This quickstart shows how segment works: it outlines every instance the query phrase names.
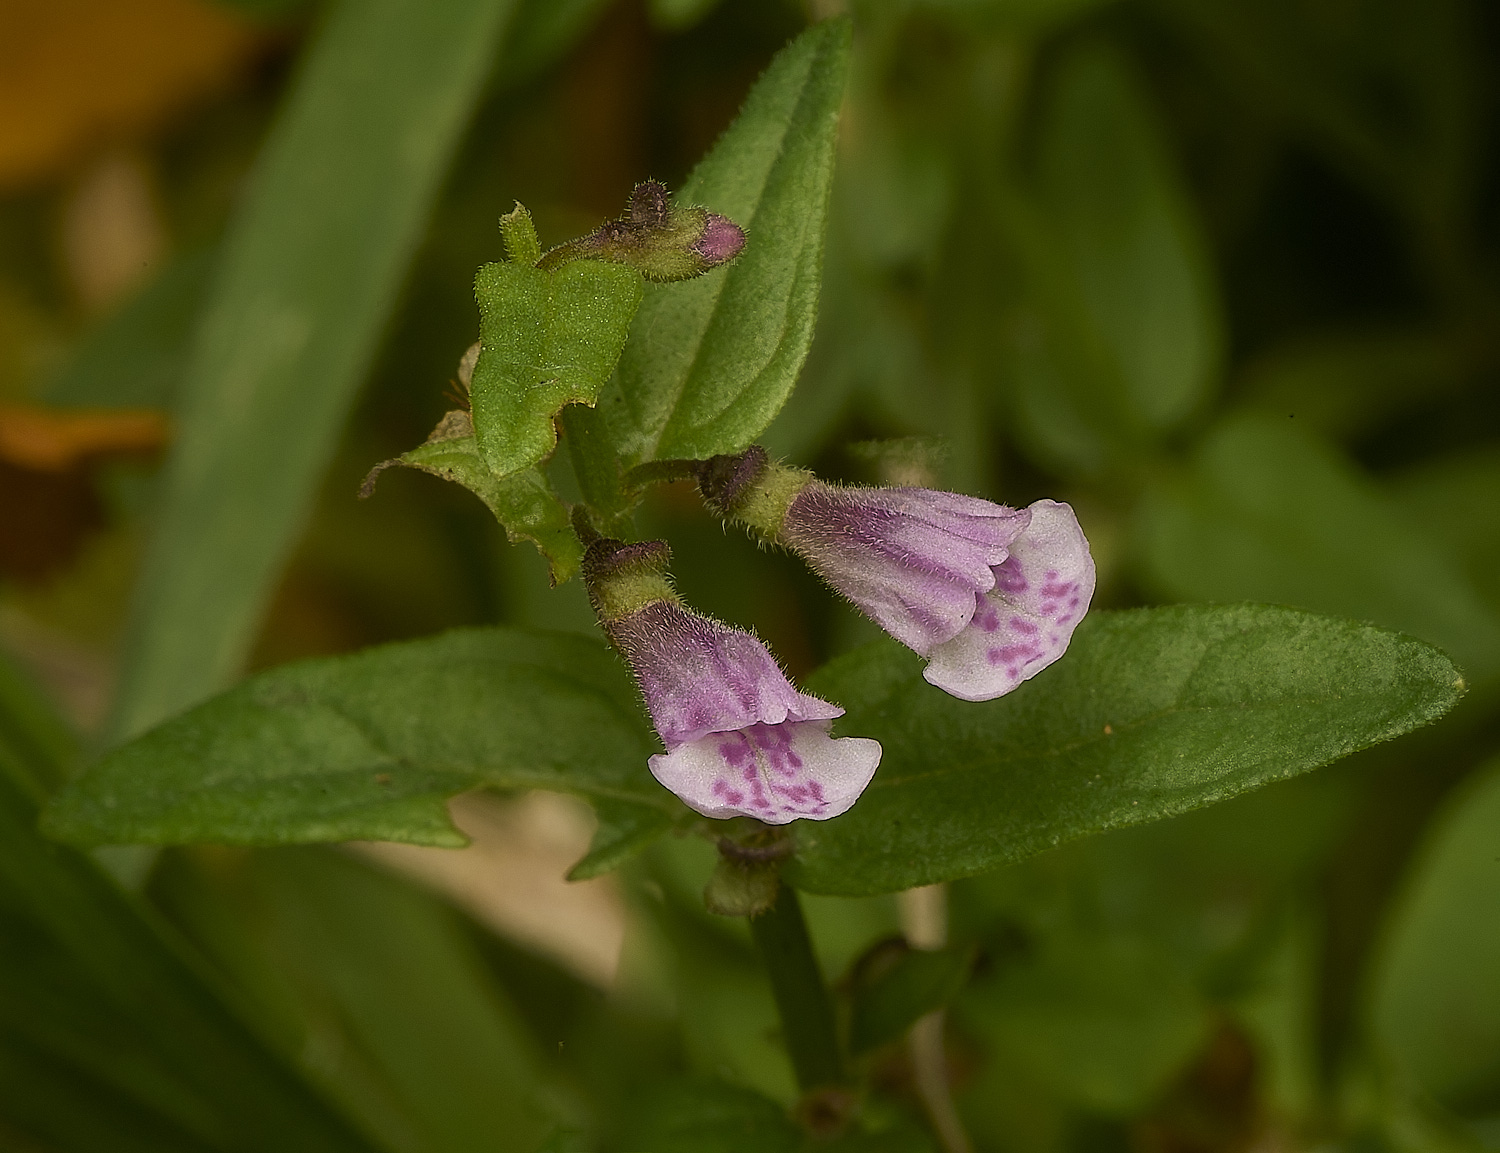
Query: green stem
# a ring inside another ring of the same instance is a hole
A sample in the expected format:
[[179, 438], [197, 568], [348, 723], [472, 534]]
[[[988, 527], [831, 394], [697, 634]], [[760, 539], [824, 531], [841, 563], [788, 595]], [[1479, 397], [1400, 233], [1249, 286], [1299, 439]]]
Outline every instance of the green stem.
[[619, 464], [603, 414], [596, 409], [579, 404], [570, 404], [562, 410], [561, 421], [570, 458], [581, 492], [590, 507], [604, 519], [610, 531], [618, 531], [618, 523], [628, 512], [632, 504], [622, 489]]
[[641, 490], [652, 484], [667, 483], [687, 479], [695, 479], [703, 462], [689, 459], [662, 459], [643, 463], [626, 472], [623, 482], [625, 489], [632, 491]]
[[830, 998], [811, 944], [797, 892], [783, 883], [772, 907], [750, 921], [751, 932], [767, 968], [784, 1035], [799, 1086], [804, 1092], [820, 1087], [843, 1084], [846, 1079]]

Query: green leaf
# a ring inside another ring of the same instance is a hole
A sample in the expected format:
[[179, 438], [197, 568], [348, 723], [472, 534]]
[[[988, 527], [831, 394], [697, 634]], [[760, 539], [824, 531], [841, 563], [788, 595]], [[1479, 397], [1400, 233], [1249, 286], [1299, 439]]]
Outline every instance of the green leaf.
[[[1156, 6], [1206, 49], [1199, 67], [1223, 73], [1259, 115], [1283, 121], [1326, 156], [1326, 162], [1410, 214], [1412, 227], [1448, 227], [1463, 215], [1471, 181], [1469, 145], [1483, 68], [1467, 7], [1447, 0], [1392, 0], [1379, 6], [1379, 19], [1370, 19], [1371, 7], [1334, 12], [1294, 3], [1244, 4], [1229, 0], [1153, 0]], [[1370, 98], [1378, 90], [1404, 110], [1393, 117], [1393, 103]]]
[[541, 462], [555, 450], [557, 434], [552, 420], [567, 403], [593, 404], [618, 361], [644, 288], [642, 274], [624, 265], [588, 260], [575, 260], [554, 271], [544, 271], [518, 261], [483, 265], [476, 278], [475, 290], [481, 313], [481, 348], [470, 386], [475, 432], [481, 454], [492, 472], [501, 478]]
[[848, 709], [840, 730], [880, 739], [885, 755], [872, 785], [847, 814], [826, 822], [799, 822], [788, 880], [814, 892], [859, 896], [970, 876], [1087, 834], [1175, 815], [1305, 771], [1430, 722], [1449, 709], [1464, 689], [1457, 672], [1444, 654], [1424, 643], [1366, 625], [1269, 606], [1174, 607], [1088, 615], [1061, 662], [1005, 697], [976, 705], [951, 698], [921, 680], [919, 659], [892, 643], [876, 643], [829, 664], [809, 688]]
[[1056, 935], [1036, 954], [1004, 966], [989, 980], [976, 983], [954, 1012], [963, 1025], [985, 1037], [996, 1058], [1076, 1107], [1117, 1116], [1134, 1115], [1156, 1101], [1206, 1037], [1211, 1021], [1207, 1004], [1181, 972], [1162, 965], [1160, 956], [1126, 934], [1076, 933]]
[[795, 1153], [803, 1147], [802, 1133], [777, 1103], [753, 1091], [716, 1081], [681, 1081], [655, 1089], [641, 1107], [624, 1148], [650, 1150], [654, 1153]]
[[43, 798], [63, 781], [76, 756], [76, 740], [66, 725], [45, 700], [37, 687], [0, 654], [0, 772], [8, 773], [12, 781], [33, 799]]
[[1421, 525], [1425, 534], [1440, 545], [1463, 566], [1468, 576], [1493, 610], [1500, 611], [1500, 449], [1490, 447], [1448, 455], [1407, 471], [1391, 479], [1387, 489], [1409, 522]]
[[588, 638], [511, 629], [459, 630], [433, 638], [286, 666], [262, 674], [113, 752], [60, 792], [47, 811], [48, 835], [78, 844], [216, 842], [261, 845], [373, 838], [452, 847], [466, 843], [447, 817], [445, 798], [482, 785], [546, 788], [609, 797], [677, 814], [681, 807], [649, 775], [645, 761], [656, 746], [623, 665], [600, 643]]
[[582, 881], [611, 872], [646, 848], [674, 827], [673, 814], [656, 807], [597, 796], [591, 800], [598, 824], [588, 852], [568, 871], [567, 880]]
[[1344, 832], [1358, 777], [1346, 771], [1310, 774], [1174, 818], [1082, 840], [951, 886], [952, 934], [979, 940], [989, 963], [951, 1010], [957, 1029], [986, 1039], [997, 1062], [984, 1080], [1002, 1085], [1019, 1079], [1076, 1108], [1133, 1116], [1156, 1103], [1213, 1029], [1226, 1005], [1266, 1039], [1266, 1060], [1287, 1061], [1275, 1098], [1297, 1094], [1298, 1071], [1308, 1067], [1306, 1041], [1286, 1013], [1266, 1015], [1265, 1005], [1304, 995], [1297, 963], [1288, 964], [1288, 949], [1311, 924], [1296, 912], [1323, 870], [1335, 839]]
[[1239, 402], [1247, 408], [1289, 420], [1340, 442], [1349, 443], [1376, 433], [1441, 398], [1459, 393], [1469, 384], [1464, 353], [1447, 332], [1429, 327], [1396, 326], [1386, 321], [1373, 330], [1320, 332], [1283, 339], [1255, 356], [1238, 373], [1234, 391]]
[[[37, 801], [0, 749], [0, 995], [0, 1110], [7, 1146], [67, 1150], [107, 1149], [124, 1153], [196, 1153], [272, 1149], [298, 1153], [370, 1153], [372, 1147], [293, 1071], [290, 1063], [209, 979], [200, 959], [190, 957], [83, 855], [42, 840], [36, 833]], [[30, 724], [10, 710], [7, 693], [0, 701], [0, 729], [10, 734]]]
[[1204, 439], [1187, 477], [1163, 477], [1148, 490], [1141, 512], [1141, 538], [1147, 579], [1159, 592], [1174, 599], [1271, 601], [1367, 620], [1411, 633], [1445, 647], [1477, 683], [1500, 671], [1500, 618], [1484, 601], [1453, 557], [1424, 531], [1428, 513], [1413, 518], [1331, 447], [1300, 429], [1295, 421], [1259, 416], [1229, 418]]
[[339, 431], [372, 358], [455, 145], [482, 88], [511, 0], [347, 0], [334, 6], [309, 47], [256, 165], [254, 179], [227, 233], [199, 319], [179, 393], [176, 438], [154, 515], [154, 532], [137, 592], [114, 730], [128, 737], [225, 685], [239, 672], [283, 561], [306, 517]]
[[1436, 821], [1395, 912], [1374, 986], [1372, 1013], [1377, 1034], [1401, 1067], [1425, 1091], [1452, 1108], [1490, 1114], [1500, 1106], [1500, 990], [1492, 976], [1500, 967], [1500, 919], [1492, 915], [1500, 897], [1500, 761], [1492, 761]]
[[313, 1055], [308, 1065], [345, 1109], [394, 1148], [461, 1152], [493, 1148], [496, 1134], [505, 1134], [507, 1148], [533, 1149], [548, 1126], [538, 1083], [543, 1058], [509, 996], [491, 974], [467, 925], [443, 901], [340, 852], [297, 848], [257, 851], [169, 853], [151, 891], [208, 955], [279, 1018], [297, 1052]]
[[652, 21], [656, 27], [671, 32], [685, 31], [703, 20], [718, 4], [721, 0], [650, 0], [649, 10]]
[[498, 68], [498, 82], [511, 89], [529, 81], [539, 73], [550, 67], [590, 30], [608, 4], [608, 0], [519, 0], [509, 25]]
[[368, 497], [380, 471], [395, 464], [419, 469], [467, 488], [482, 500], [513, 540], [530, 539], [548, 561], [552, 584], [563, 583], [579, 570], [583, 549], [571, 526], [568, 510], [559, 500], [545, 476], [534, 467], [502, 478], [495, 475], [481, 458], [469, 413], [456, 409], [446, 415], [425, 443], [397, 458], [375, 466], [360, 493]]
[[810, 346], [818, 298], [825, 221], [832, 175], [838, 115], [848, 66], [851, 25], [843, 18], [813, 26], [777, 56], [747, 98], [736, 120], [691, 175], [676, 199], [685, 204], [702, 204], [744, 226], [748, 237], [744, 253], [731, 265], [687, 283], [649, 287], [614, 381], [603, 401], [625, 457], [633, 463], [660, 457], [703, 457], [745, 448], [764, 430], [789, 396]]
[[1011, 198], [1000, 214], [1027, 271], [1029, 298], [1014, 346], [1019, 411], [1025, 431], [1044, 454], [1084, 468], [1099, 468], [1115, 453], [1140, 451], [1202, 407], [1219, 381], [1224, 325], [1200, 225], [1142, 86], [1118, 52], [1095, 43], [1071, 51], [1059, 66], [1041, 126], [1036, 190], [1026, 201]]
[[962, 990], [976, 961], [974, 948], [923, 950], [899, 947], [905, 942], [896, 937], [858, 964], [853, 977], [849, 1031], [849, 1051], [858, 1054], [900, 1037], [918, 1018], [949, 1003]]
[[192, 331], [217, 253], [216, 249], [179, 256], [126, 305], [88, 333], [61, 371], [45, 386], [44, 397], [55, 405], [115, 407], [171, 407], [186, 365]]

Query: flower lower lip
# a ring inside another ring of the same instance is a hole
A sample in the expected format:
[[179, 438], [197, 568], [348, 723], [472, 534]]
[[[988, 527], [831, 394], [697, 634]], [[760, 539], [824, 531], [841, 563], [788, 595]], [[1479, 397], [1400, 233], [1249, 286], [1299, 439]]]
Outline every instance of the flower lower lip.
[[881, 758], [881, 746], [871, 739], [854, 737], [834, 738], [828, 734], [828, 722], [802, 721], [711, 734], [650, 759], [651, 773], [694, 810], [713, 819], [748, 815], [769, 824], [783, 824], [798, 819], [828, 819], [847, 811], [868, 784]]

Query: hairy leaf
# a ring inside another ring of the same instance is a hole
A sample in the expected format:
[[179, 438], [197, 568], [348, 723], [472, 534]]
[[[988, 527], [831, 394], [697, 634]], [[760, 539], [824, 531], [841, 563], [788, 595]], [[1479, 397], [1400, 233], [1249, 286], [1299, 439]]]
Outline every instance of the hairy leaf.
[[811, 342], [819, 289], [824, 229], [832, 174], [837, 121], [848, 66], [850, 27], [842, 18], [812, 27], [778, 55], [749, 95], [737, 119], [690, 176], [677, 198], [681, 203], [702, 204], [744, 226], [748, 238], [744, 252], [731, 266], [684, 284], [648, 287], [617, 375], [603, 399], [625, 456], [634, 462], [660, 457], [701, 457], [746, 448], [770, 422], [790, 394]]
[[1456, 701], [1464, 686], [1449, 659], [1426, 643], [1366, 625], [1268, 606], [1175, 607], [1089, 615], [1062, 661], [1004, 698], [977, 704], [952, 699], [920, 679], [920, 661], [893, 643], [877, 643], [832, 663], [814, 678], [812, 689], [847, 708], [840, 730], [880, 739], [885, 756], [872, 784], [850, 812], [829, 822], [799, 822], [790, 880], [812, 891], [851, 895], [885, 892], [972, 875], [1090, 833], [1174, 815], [1304, 771], [1437, 719]]
[[478, 786], [537, 787], [616, 798], [676, 814], [681, 807], [646, 771], [653, 740], [623, 666], [603, 645], [588, 638], [511, 629], [459, 630], [429, 639], [374, 648], [349, 656], [304, 662], [264, 673], [113, 752], [60, 792], [47, 812], [46, 829], [53, 836], [79, 844], [215, 842], [257, 844], [378, 839], [451, 846], [465, 843], [446, 815], [445, 798]]
[[475, 287], [481, 314], [481, 348], [470, 387], [475, 431], [480, 452], [492, 472], [502, 478], [543, 461], [557, 445], [553, 418], [567, 403], [593, 404], [618, 360], [645, 285], [640, 273], [624, 265], [581, 259], [548, 272], [519, 261], [490, 263], [479, 269]]
[[419, 469], [467, 488], [482, 500], [513, 540], [530, 539], [548, 561], [553, 585], [569, 580], [581, 564], [582, 548], [572, 529], [567, 511], [541, 472], [533, 467], [505, 477], [497, 477], [480, 456], [469, 414], [459, 409], [448, 413], [424, 444], [376, 467], [366, 481], [361, 494], [368, 496], [380, 471], [395, 464]]

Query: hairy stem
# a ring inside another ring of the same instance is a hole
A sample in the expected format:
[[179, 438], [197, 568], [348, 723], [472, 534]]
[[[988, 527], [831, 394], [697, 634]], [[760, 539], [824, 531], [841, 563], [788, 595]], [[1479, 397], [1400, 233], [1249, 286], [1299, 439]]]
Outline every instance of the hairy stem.
[[805, 1092], [819, 1087], [843, 1084], [847, 1079], [837, 1037], [831, 1000], [813, 951], [797, 892], [782, 883], [773, 906], [750, 920], [751, 933], [767, 968], [786, 1043], [799, 1087]]
[[612, 445], [603, 414], [594, 408], [579, 404], [570, 404], [562, 410], [560, 418], [571, 463], [581, 491], [588, 504], [602, 519], [607, 531], [619, 534], [633, 503], [622, 490], [619, 462]]

